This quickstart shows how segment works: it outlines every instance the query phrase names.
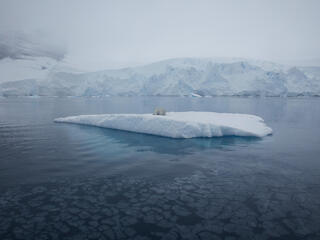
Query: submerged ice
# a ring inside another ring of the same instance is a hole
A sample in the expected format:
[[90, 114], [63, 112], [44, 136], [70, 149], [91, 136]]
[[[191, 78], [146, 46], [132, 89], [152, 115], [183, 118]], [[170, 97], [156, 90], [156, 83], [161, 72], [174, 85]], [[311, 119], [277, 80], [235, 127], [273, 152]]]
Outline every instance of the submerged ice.
[[263, 137], [272, 133], [272, 129], [265, 124], [263, 119], [255, 115], [227, 113], [205, 112], [168, 112], [165, 116], [161, 116], [149, 114], [109, 114], [73, 116], [54, 119], [55, 122], [71, 123], [87, 125], [128, 131], [174, 138], [214, 137], [231, 136], [244, 136]]

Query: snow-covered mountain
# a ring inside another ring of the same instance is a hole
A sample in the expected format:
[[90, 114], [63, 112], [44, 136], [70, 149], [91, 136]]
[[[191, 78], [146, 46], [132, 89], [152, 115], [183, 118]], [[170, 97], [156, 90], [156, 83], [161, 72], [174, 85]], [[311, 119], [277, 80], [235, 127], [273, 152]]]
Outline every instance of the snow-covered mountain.
[[22, 59], [26, 57], [44, 57], [56, 60], [61, 60], [65, 57], [66, 49], [62, 45], [58, 45], [50, 40], [49, 36], [43, 33], [26, 34], [22, 32], [7, 32], [5, 33], [0, 33], [0, 59], [8, 58], [15, 59]]
[[[180, 96], [184, 95], [191, 96], [218, 96], [222, 95], [233, 96], [298, 96], [302, 95], [315, 96], [320, 96], [320, 67], [288, 67], [270, 62], [241, 59], [205, 58], [183, 58], [166, 60], [139, 67], [83, 73], [76, 72], [62, 68], [63, 64], [57, 59], [39, 56], [28, 59], [18, 59], [4, 58], [0, 60], [0, 96], [28, 96], [32, 95], [47, 96], [95, 96], [118, 95], [122, 96], [141, 95], [169, 95]], [[6, 74], [6, 64], [11, 65], [17, 75], [14, 79], [12, 74]], [[22, 72], [28, 68], [30, 72]]]

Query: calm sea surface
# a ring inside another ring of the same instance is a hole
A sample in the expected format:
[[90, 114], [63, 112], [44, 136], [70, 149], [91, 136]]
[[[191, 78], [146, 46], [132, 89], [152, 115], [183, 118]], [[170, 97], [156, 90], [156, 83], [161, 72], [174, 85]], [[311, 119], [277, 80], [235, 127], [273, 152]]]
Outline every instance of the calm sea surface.
[[[111, 97], [103, 98], [0, 98], [0, 239], [287, 239], [320, 239], [320, 98], [200, 98], [156, 97]], [[80, 125], [54, 123], [53, 118], [84, 114], [123, 113], [151, 113], [155, 107], [163, 107], [168, 111], [209, 111], [254, 114], [264, 118], [266, 124], [274, 130], [274, 134], [263, 139], [235, 137], [184, 139], [174, 139]]]

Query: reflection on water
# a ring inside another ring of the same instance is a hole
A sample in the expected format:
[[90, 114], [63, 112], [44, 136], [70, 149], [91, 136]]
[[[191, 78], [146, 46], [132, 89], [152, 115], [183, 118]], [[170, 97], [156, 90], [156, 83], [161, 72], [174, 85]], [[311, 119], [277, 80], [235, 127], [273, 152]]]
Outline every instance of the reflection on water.
[[[79, 98], [40, 98], [36, 99], [18, 98], [0, 100], [0, 239], [197, 239], [320, 239], [320, 160], [320, 127], [320, 99], [242, 98], [175, 98], [155, 97], [121, 98], [116, 97], [101, 99]], [[255, 114], [261, 116], [274, 129], [274, 134], [263, 139], [236, 137], [185, 139], [174, 139], [102, 128], [68, 124], [54, 124], [54, 118], [72, 115], [112, 113], [141, 113], [152, 112], [155, 106], [161, 106], [170, 111], [211, 111]]]

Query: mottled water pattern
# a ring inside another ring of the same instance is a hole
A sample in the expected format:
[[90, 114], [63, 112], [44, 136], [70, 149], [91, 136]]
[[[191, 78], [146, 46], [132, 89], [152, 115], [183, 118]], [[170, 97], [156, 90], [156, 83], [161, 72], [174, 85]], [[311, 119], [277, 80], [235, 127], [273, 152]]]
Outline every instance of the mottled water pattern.
[[[108, 98], [104, 99], [5, 99], [0, 101], [0, 239], [195, 239], [320, 239], [320, 133], [319, 124], [320, 120], [319, 99], [257, 99], [223, 98], [201, 99], [175, 98]], [[108, 112], [149, 112], [156, 104], [171, 110], [186, 110], [238, 112], [261, 115], [274, 130], [274, 135], [263, 139], [231, 137], [222, 138], [178, 140], [91, 127], [53, 123], [52, 118], [76, 114], [88, 114]]]

